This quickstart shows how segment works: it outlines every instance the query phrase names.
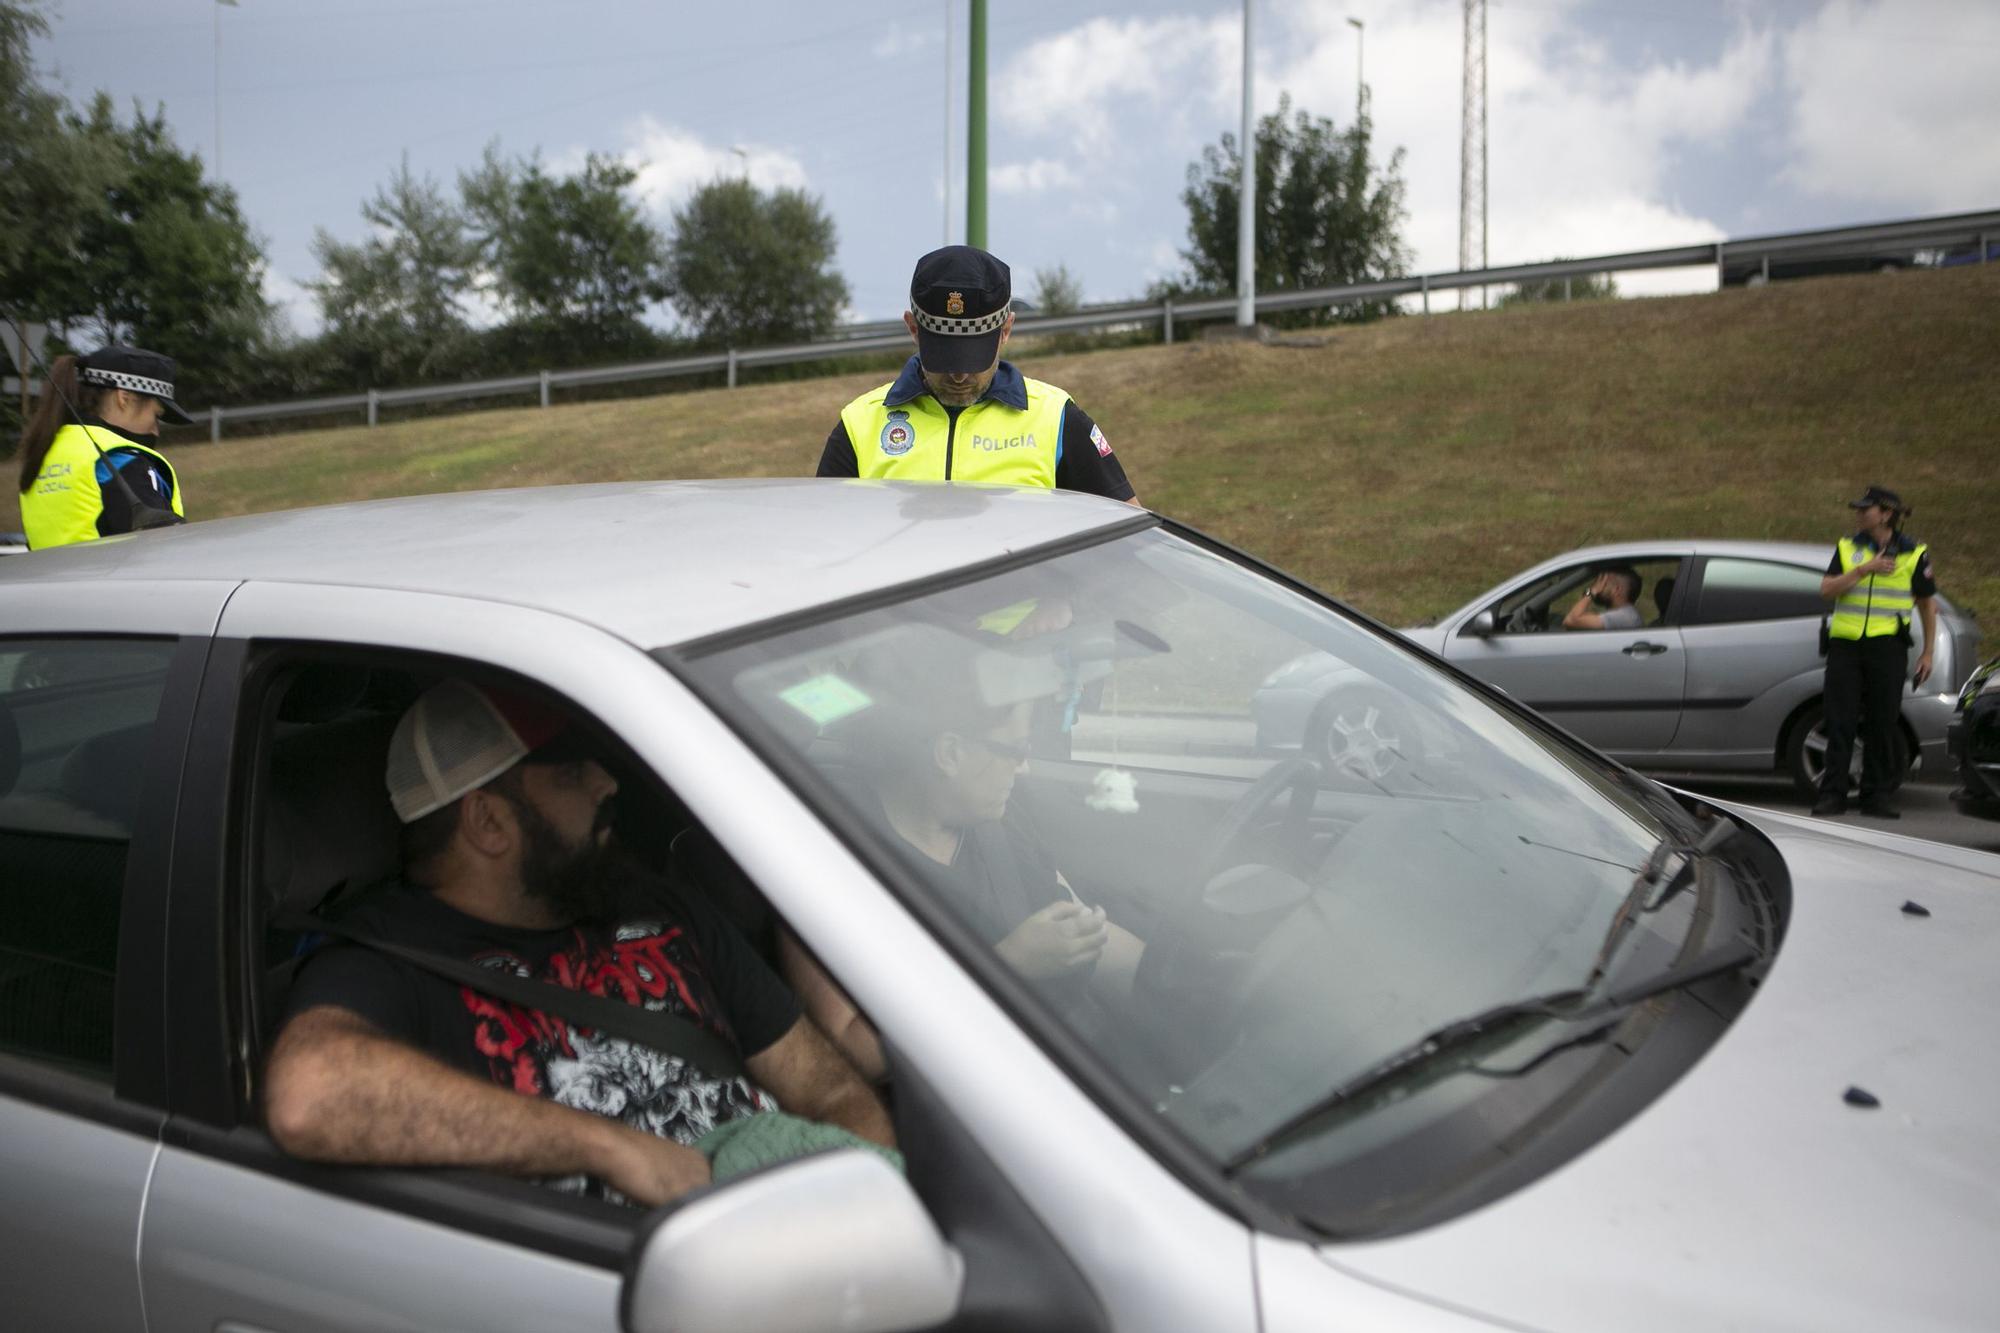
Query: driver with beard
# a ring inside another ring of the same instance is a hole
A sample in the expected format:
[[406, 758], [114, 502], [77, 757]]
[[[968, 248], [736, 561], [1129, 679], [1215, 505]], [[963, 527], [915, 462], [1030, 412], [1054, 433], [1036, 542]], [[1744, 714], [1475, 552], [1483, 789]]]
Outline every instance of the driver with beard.
[[779, 1107], [891, 1147], [894, 1134], [882, 1103], [823, 1037], [753, 950], [700, 896], [654, 878], [618, 853], [609, 835], [614, 781], [563, 714], [535, 700], [450, 679], [425, 692], [402, 718], [390, 743], [386, 783], [404, 830], [404, 879], [343, 918], [366, 935], [686, 1018], [738, 1049], [751, 1078], [715, 1078], [679, 1058], [475, 991], [365, 946], [336, 942], [314, 953], [297, 977], [264, 1080], [266, 1123], [279, 1146], [301, 1158], [358, 1165], [474, 1167], [531, 1177], [577, 1192], [657, 1205], [710, 1181], [710, 1161], [692, 1145], [723, 1123]]

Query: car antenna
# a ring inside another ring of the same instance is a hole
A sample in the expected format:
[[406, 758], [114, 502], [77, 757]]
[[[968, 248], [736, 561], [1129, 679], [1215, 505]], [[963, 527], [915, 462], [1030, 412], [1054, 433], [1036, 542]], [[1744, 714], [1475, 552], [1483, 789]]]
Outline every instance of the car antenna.
[[41, 371], [44, 385], [58, 396], [82, 430], [126, 498], [132, 514], [132, 530], [139, 531], [181, 524], [185, 521], [180, 515], [154, 507], [142, 500], [122, 472], [109, 458], [75, 403], [55, 380], [48, 366], [26, 336], [26, 325], [9, 310], [0, 313], [22, 333], [21, 342], [23, 348]]

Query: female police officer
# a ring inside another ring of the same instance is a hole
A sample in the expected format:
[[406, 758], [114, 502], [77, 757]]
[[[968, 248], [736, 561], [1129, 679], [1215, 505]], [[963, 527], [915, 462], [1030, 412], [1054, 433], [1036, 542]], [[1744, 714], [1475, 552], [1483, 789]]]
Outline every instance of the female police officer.
[[58, 546], [183, 521], [182, 499], [171, 463], [155, 449], [161, 419], [187, 425], [191, 419], [174, 400], [175, 361], [161, 354], [114, 344], [84, 357], [59, 356], [49, 368], [48, 381], [35, 414], [23, 432], [20, 482], [22, 521], [31, 549]]

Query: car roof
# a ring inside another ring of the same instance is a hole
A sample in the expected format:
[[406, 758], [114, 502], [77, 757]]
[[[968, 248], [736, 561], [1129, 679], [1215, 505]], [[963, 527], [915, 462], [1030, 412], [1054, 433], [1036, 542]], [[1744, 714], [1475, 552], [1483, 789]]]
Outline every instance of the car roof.
[[1599, 560], [1696, 555], [1771, 560], [1823, 568], [1831, 557], [1835, 541], [1830, 539], [1824, 544], [1774, 541], [1683, 538], [1671, 538], [1659, 540], [1622, 542], [1575, 549], [1539, 562], [1536, 567], [1562, 565]]
[[942, 575], [1042, 546], [1151, 520], [1123, 503], [1068, 492], [962, 483], [877, 482], [848, 479], [751, 479], [558, 486], [401, 498], [220, 519], [43, 551], [0, 561], [0, 592], [21, 582], [263, 581], [388, 589], [496, 601], [545, 609], [588, 622], [644, 647], [669, 646]]

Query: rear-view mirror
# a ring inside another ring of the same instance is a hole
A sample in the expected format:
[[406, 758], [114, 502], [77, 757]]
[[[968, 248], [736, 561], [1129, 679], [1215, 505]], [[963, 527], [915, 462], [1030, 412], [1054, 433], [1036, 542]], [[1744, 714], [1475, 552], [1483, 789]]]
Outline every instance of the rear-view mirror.
[[621, 1327], [628, 1333], [738, 1333], [748, 1329], [785, 1329], [803, 1333], [891, 1333], [935, 1326], [957, 1311], [964, 1277], [962, 1257], [943, 1237], [904, 1177], [879, 1156], [852, 1148], [810, 1157], [703, 1191], [657, 1212], [635, 1240], [627, 1264], [621, 1303]]

